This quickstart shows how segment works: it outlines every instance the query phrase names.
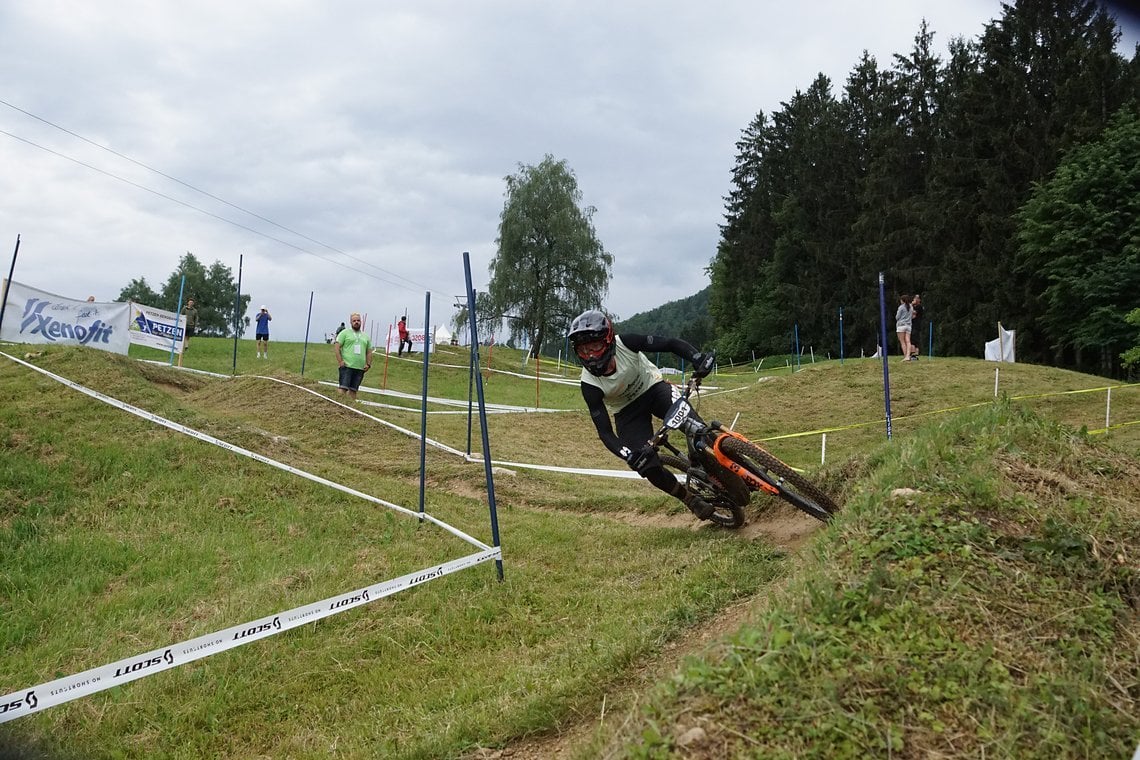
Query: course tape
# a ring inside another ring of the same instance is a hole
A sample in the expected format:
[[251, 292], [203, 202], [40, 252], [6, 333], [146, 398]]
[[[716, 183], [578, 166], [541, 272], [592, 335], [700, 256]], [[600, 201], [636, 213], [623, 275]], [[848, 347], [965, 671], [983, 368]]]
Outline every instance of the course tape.
[[[383, 409], [389, 409], [395, 411], [420, 414], [422, 409], [419, 406], [413, 407], [370, 401], [358, 398], [357, 403], [366, 406]], [[425, 413], [429, 415], [467, 415], [471, 413], [465, 409], [455, 409], [453, 410], [430, 410]], [[518, 412], [503, 410], [486, 409], [486, 414], [490, 415], [497, 414], [513, 414]]]
[[[619, 478], [636, 478], [640, 477], [637, 473], [627, 469], [620, 470], [575, 468], [512, 462], [492, 459], [491, 463], [495, 466], [510, 467], [576, 474], [591, 475]], [[267, 376], [254, 376], [261, 379], [274, 381], [312, 394], [352, 412], [418, 440], [422, 437], [415, 432], [374, 416], [354, 407], [342, 403], [307, 388], [275, 378]], [[429, 438], [425, 442], [432, 446], [458, 456], [471, 463], [483, 463], [483, 457], [469, 454]]]
[[[484, 405], [487, 410], [535, 413], [570, 412], [578, 410], [552, 408], [530, 407], [512, 405], [485, 403]], [[369, 393], [410, 400], [421, 401], [422, 395], [384, 389], [362, 387], [358, 390], [362, 393]], [[430, 403], [467, 408], [469, 405], [469, 401], [428, 396], [426, 400]], [[323, 385], [339, 387], [337, 383], [329, 381], [318, 381]]]
[[501, 559], [501, 549], [493, 548], [362, 588], [214, 632], [11, 693], [0, 697], [0, 723], [8, 721], [201, 659], [373, 602], [396, 593], [486, 561]]
[[[577, 468], [502, 461], [492, 459], [492, 465], [496, 466], [538, 470], [583, 475], [590, 475], [626, 479], [636, 479], [641, 477], [637, 472], [628, 469], [620, 470], [597, 468]], [[480, 456], [472, 455], [464, 455], [465, 461], [482, 464], [483, 460]]]
[[[581, 380], [556, 377], [551, 373], [543, 376], [540, 371], [538, 379], [544, 382], [577, 386]], [[518, 377], [525, 379], [535, 379], [535, 374], [525, 374], [513, 371], [494, 369], [481, 365], [481, 371]], [[470, 364], [452, 364], [435, 361], [430, 361], [431, 367], [442, 367], [460, 370], [470, 370]], [[390, 359], [406, 361], [412, 361], [418, 364], [423, 363], [419, 360], [407, 360], [400, 357], [390, 357]], [[572, 369], [578, 369], [568, 364]]]
[[[815, 435], [858, 428], [873, 425], [880, 425], [885, 424], [885, 419], [881, 419], [838, 426], [756, 439], [762, 441], [770, 441]], [[1021, 400], [1106, 391], [1110, 389], [1138, 387], [1140, 383], [1130, 383], [1093, 388], [1037, 394], [1028, 394], [1009, 397], [1012, 400]], [[892, 416], [893, 421], [912, 419], [928, 416], [942, 414], [985, 406], [992, 404], [992, 399], [987, 401], [902, 416]], [[1102, 433], [1108, 430], [1134, 423], [1121, 423], [1108, 428], [1089, 432], [1094, 433]]]
[[[290, 466], [200, 432], [86, 387], [0, 351], [0, 355], [104, 403], [173, 430], [274, 467], [391, 509], [405, 515], [427, 520], [480, 549], [478, 553], [327, 599], [106, 665], [0, 697], [0, 723], [217, 653], [329, 616], [491, 559], [502, 560], [501, 548], [489, 546], [431, 515], [411, 510]], [[352, 409], [311, 390], [269, 377], [260, 377], [307, 391], [347, 409]]]
[[[482, 549], [491, 547], [425, 512], [414, 511], [272, 459], [180, 424], [98, 392], [3, 352], [0, 354], [15, 362], [44, 375], [72, 389], [127, 412], [175, 431], [295, 475], [388, 508], [405, 515], [427, 520], [469, 543]], [[321, 396], [313, 391], [268, 377], [260, 379], [273, 380]], [[327, 399], [332, 403], [352, 409], [333, 400]], [[452, 451], [462, 456], [462, 452]]]

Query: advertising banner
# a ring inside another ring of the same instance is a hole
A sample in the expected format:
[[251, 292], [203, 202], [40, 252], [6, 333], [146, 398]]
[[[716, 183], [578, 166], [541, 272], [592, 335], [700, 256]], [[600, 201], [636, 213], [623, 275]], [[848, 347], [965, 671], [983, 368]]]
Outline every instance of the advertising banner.
[[182, 354], [185, 335], [185, 318], [171, 312], [133, 302], [130, 302], [129, 342], [154, 348], [169, 352], [173, 346], [175, 353]]
[[[423, 352], [424, 348], [427, 331], [422, 327], [418, 328], [408, 327], [409, 338], [412, 343], [411, 352]], [[399, 345], [399, 338], [398, 331], [395, 325], [391, 325], [389, 331], [387, 341], [386, 350], [389, 354], [394, 349], [398, 349]]]
[[19, 343], [87, 346], [126, 355], [129, 347], [128, 329], [129, 307], [127, 303], [79, 301], [48, 293], [14, 281], [7, 283], [4, 319], [0, 331], [0, 339]]

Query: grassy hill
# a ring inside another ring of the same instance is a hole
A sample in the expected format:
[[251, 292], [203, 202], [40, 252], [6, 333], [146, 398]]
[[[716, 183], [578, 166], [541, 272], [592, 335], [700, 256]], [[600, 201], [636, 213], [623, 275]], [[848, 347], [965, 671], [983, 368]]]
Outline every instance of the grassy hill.
[[[0, 742], [44, 757], [481, 757], [492, 747], [556, 752], [548, 742], [570, 726], [585, 727], [555, 750], [565, 756], [996, 756], [1126, 756], [1138, 732], [1140, 544], [1138, 424], [1087, 437], [1074, 429], [1103, 427], [1105, 391], [1041, 396], [1104, 386], [1104, 380], [1041, 367], [1002, 366], [999, 392], [1028, 399], [993, 401], [994, 365], [968, 359], [892, 365], [894, 440], [883, 440], [881, 364], [871, 361], [809, 365], [801, 372], [722, 372], [709, 381], [701, 407], [810, 472], [846, 501], [844, 513], [827, 529], [758, 497], [743, 532], [698, 527], [679, 504], [640, 482], [507, 467], [495, 477], [506, 580], [484, 564], [298, 629], [0, 725]], [[427, 567], [471, 551], [446, 531], [126, 414], [0, 356], [0, 695]], [[302, 346], [276, 343], [267, 362], [242, 343], [235, 378], [193, 373], [93, 351], [16, 347], [13, 354], [82, 385], [276, 461], [414, 510], [419, 502], [419, 441], [335, 404], [335, 365], [327, 345], [310, 346], [301, 378]], [[547, 362], [538, 371], [517, 352], [498, 347], [482, 355], [488, 403], [573, 410], [489, 415], [491, 457], [504, 462], [621, 469], [598, 442], [574, 385], [542, 381], [578, 373]], [[490, 535], [483, 467], [430, 446], [425, 453], [427, 512], [488, 543]], [[726, 612], [768, 597], [731, 637], [650, 690], [663, 651], [721, 623]], [[430, 396], [467, 399], [467, 350], [448, 347], [432, 358]], [[430, 403], [427, 436], [463, 451], [469, 435], [464, 410]], [[364, 387], [419, 393], [422, 364], [378, 360]], [[185, 358], [187, 367], [229, 375], [233, 343], [199, 338]], [[416, 401], [361, 392], [361, 397], [406, 409], [357, 405], [370, 415], [417, 432], [422, 419]], [[1140, 388], [1118, 388], [1112, 396], [1113, 423], [1140, 420]], [[828, 465], [817, 468], [825, 429]]]

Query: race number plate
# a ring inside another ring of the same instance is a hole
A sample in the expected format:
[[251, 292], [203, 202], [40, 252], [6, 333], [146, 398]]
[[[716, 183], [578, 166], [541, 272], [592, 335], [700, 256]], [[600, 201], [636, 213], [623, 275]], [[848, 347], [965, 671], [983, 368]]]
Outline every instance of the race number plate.
[[689, 403], [683, 400], [679, 400], [670, 411], [670, 415], [665, 424], [669, 429], [679, 429], [686, 419], [690, 416], [691, 410]]

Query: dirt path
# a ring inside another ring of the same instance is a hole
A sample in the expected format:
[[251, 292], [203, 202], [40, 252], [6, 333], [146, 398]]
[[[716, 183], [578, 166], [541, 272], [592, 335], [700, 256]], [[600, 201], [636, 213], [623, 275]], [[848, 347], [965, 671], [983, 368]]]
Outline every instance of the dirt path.
[[[556, 728], [554, 733], [518, 740], [501, 749], [484, 749], [467, 756], [469, 760], [573, 760], [601, 729], [613, 729], [614, 721], [625, 722], [635, 710], [650, 687], [674, 671], [685, 657], [714, 651], [723, 639], [765, 608], [770, 594], [761, 593], [726, 608], [722, 613], [665, 645], [654, 660], [648, 662], [606, 696], [596, 715], [581, 715], [573, 722]], [[792, 507], [778, 504], [752, 519], [736, 533], [746, 540], [760, 540], [793, 554], [799, 551], [820, 524]], [[688, 528], [694, 530], [718, 529], [707, 524], [699, 524], [690, 515], [627, 515], [617, 518], [632, 524], [659, 527]], [[600, 757], [612, 756], [607, 752]]]

